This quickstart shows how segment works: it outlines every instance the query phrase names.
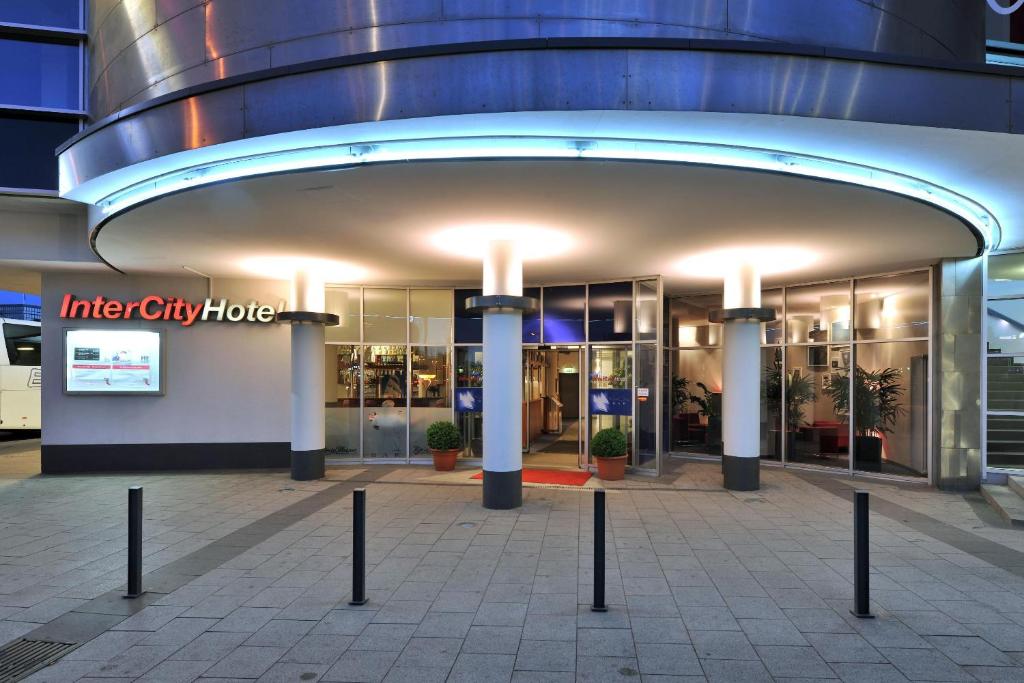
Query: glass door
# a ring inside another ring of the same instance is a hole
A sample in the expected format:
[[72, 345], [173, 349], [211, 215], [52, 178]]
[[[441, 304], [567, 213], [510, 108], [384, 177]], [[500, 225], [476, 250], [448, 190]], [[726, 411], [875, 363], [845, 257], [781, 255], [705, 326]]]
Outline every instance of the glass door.
[[523, 351], [523, 405], [522, 412], [524, 465], [528, 467], [578, 467], [581, 448], [581, 394], [580, 385], [581, 349], [577, 347], [528, 348]]
[[[630, 457], [628, 462], [634, 463], [633, 432], [633, 352], [631, 346], [591, 346], [590, 351], [589, 384], [588, 388], [589, 440], [599, 431], [609, 428], [621, 430], [626, 436]], [[585, 462], [590, 463], [589, 452]]]

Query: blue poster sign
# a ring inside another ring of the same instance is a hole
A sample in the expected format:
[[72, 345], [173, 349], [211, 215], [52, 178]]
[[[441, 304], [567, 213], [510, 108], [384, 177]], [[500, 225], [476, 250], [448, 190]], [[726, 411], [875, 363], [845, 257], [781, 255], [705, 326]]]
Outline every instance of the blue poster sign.
[[590, 411], [592, 415], [615, 415], [628, 416], [632, 414], [632, 391], [628, 389], [590, 389]]
[[459, 388], [455, 390], [455, 409], [457, 413], [476, 412], [481, 412], [483, 401], [482, 387], [472, 387], [470, 388]]

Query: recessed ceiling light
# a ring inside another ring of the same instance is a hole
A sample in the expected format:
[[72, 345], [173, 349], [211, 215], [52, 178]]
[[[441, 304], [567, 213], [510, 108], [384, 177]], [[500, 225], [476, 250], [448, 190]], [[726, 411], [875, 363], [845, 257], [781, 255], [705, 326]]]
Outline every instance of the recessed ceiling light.
[[485, 254], [488, 243], [495, 241], [515, 241], [519, 246], [521, 255], [524, 260], [538, 260], [560, 255], [570, 250], [573, 242], [572, 238], [564, 232], [546, 227], [525, 224], [481, 223], [451, 227], [437, 232], [430, 236], [429, 241], [435, 249], [456, 256], [469, 259], [481, 259]]
[[240, 261], [239, 266], [246, 271], [255, 275], [270, 279], [291, 280], [297, 272], [307, 272], [316, 276], [329, 284], [356, 283], [365, 279], [367, 271], [362, 267], [346, 262], [318, 258], [295, 256], [262, 256], [246, 258]]
[[722, 278], [739, 266], [754, 266], [761, 275], [771, 275], [794, 271], [810, 265], [819, 259], [819, 254], [804, 247], [778, 246], [766, 247], [746, 247], [726, 248], [694, 254], [683, 259], [676, 264], [676, 270], [683, 275], [696, 278]]

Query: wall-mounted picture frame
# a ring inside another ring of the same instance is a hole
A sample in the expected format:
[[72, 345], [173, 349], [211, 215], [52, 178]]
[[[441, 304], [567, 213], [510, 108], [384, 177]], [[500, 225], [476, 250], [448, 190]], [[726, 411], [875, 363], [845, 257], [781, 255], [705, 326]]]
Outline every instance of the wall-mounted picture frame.
[[837, 369], [840, 367], [839, 364], [840, 361], [837, 359], [832, 359], [831, 362], [831, 368], [833, 369]]

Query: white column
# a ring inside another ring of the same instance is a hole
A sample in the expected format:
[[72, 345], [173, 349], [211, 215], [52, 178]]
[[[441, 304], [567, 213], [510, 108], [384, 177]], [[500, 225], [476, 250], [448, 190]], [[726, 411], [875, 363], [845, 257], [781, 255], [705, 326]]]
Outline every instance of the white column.
[[[316, 479], [324, 476], [325, 422], [325, 356], [324, 352], [325, 328], [321, 322], [293, 322], [291, 329], [291, 448], [292, 478], [301, 480]], [[325, 306], [325, 289], [323, 280], [306, 272], [298, 272], [292, 281], [291, 311], [323, 313]]]
[[[725, 474], [725, 488], [735, 490], [754, 490], [759, 488], [760, 426], [760, 339], [761, 323], [755, 319], [728, 319], [724, 320], [722, 417], [723, 433], [723, 470]], [[740, 265], [725, 277], [723, 298], [724, 310], [760, 308], [760, 275], [752, 265]]]
[[[520, 310], [491, 310], [483, 312], [483, 504], [485, 508], [504, 509], [521, 506], [522, 498], [522, 314]], [[522, 256], [516, 242], [496, 240], [489, 243], [483, 262], [483, 296], [497, 295], [522, 296]]]

